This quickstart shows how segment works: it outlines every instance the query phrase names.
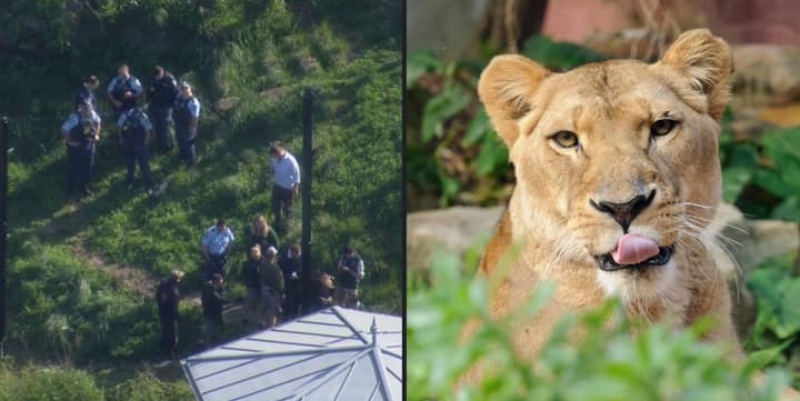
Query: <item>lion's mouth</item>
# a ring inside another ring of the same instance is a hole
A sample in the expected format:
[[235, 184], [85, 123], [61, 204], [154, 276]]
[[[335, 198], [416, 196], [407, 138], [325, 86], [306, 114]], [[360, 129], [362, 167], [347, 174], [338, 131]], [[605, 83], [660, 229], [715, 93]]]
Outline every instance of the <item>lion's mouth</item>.
[[658, 254], [638, 263], [632, 264], [621, 264], [616, 262], [610, 253], [594, 257], [598, 263], [599, 268], [604, 271], [613, 271], [625, 269], [629, 269], [633, 270], [665, 265], [669, 262], [674, 251], [674, 245], [664, 247], [658, 247]]

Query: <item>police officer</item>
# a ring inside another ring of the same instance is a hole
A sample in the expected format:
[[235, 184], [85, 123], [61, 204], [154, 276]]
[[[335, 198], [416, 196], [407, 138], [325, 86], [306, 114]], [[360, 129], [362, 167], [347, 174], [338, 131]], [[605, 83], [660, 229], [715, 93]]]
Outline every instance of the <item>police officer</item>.
[[67, 192], [69, 196], [77, 189], [87, 196], [92, 195], [89, 185], [91, 178], [94, 157], [95, 143], [100, 139], [101, 119], [94, 111], [89, 103], [82, 103], [78, 107], [76, 112], [70, 114], [68, 118], [62, 126], [62, 135], [65, 139], [68, 159]]
[[178, 340], [178, 323], [180, 319], [179, 308], [180, 297], [179, 284], [185, 274], [179, 270], [173, 270], [169, 277], [160, 282], [156, 292], [156, 299], [158, 308], [161, 331], [161, 347], [162, 356], [169, 359], [174, 359]]
[[159, 150], [166, 152], [172, 148], [172, 140], [170, 136], [169, 128], [171, 116], [171, 108], [178, 94], [177, 84], [173, 76], [161, 66], [156, 66], [154, 75], [150, 82], [147, 98], [148, 102], [148, 114], [152, 120]]
[[109, 84], [107, 90], [107, 96], [111, 103], [114, 111], [114, 118], [119, 119], [122, 113], [136, 106], [137, 99], [143, 95], [143, 90], [141, 84], [138, 79], [130, 74], [129, 67], [125, 64], [121, 64], [117, 69], [117, 76], [112, 79]]
[[117, 123], [120, 128], [119, 133], [119, 142], [123, 149], [127, 166], [127, 174], [126, 179], [128, 191], [133, 188], [135, 175], [135, 166], [138, 163], [146, 188], [148, 194], [153, 195], [153, 184], [149, 164], [147, 145], [152, 127], [147, 115], [138, 107], [133, 107], [122, 114]]
[[195, 147], [195, 143], [197, 132], [197, 126], [200, 110], [200, 102], [193, 96], [190, 84], [184, 81], [180, 86], [180, 92], [173, 105], [173, 115], [175, 122], [176, 139], [178, 143], [180, 156], [189, 166], [194, 165], [196, 157]]
[[87, 103], [91, 105], [93, 110], [98, 111], [97, 104], [94, 92], [99, 86], [99, 80], [95, 75], [90, 75], [84, 79], [81, 85], [76, 94], [75, 99], [75, 107], [76, 111], [80, 104]]

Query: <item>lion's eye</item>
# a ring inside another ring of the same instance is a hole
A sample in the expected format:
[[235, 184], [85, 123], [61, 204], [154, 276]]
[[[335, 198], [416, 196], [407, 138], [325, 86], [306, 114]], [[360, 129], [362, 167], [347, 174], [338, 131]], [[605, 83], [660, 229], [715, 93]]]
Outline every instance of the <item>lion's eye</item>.
[[554, 142], [559, 146], [563, 148], [572, 148], [577, 147], [579, 143], [577, 135], [573, 132], [569, 131], [559, 131], [554, 134], [550, 136], [550, 140]]
[[656, 121], [651, 125], [650, 130], [651, 137], [655, 137], [664, 136], [670, 133], [677, 126], [678, 122], [674, 120], [668, 119], [662, 119]]

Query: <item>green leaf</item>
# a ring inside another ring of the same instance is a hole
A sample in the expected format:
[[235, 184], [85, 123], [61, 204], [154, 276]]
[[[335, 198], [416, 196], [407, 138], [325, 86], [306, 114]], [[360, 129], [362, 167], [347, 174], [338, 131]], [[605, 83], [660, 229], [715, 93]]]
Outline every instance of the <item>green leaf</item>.
[[793, 196], [783, 200], [778, 206], [776, 206], [773, 210], [770, 216], [771, 219], [783, 220], [785, 221], [800, 222], [800, 196]]
[[487, 175], [499, 169], [506, 169], [509, 163], [508, 152], [503, 142], [496, 136], [492, 136], [485, 140], [479, 154], [474, 163], [476, 172], [479, 176]]
[[728, 167], [736, 167], [754, 169], [758, 168], [759, 164], [759, 156], [757, 150], [752, 145], [744, 144], [735, 146], [730, 153], [727, 164]]
[[406, 87], [409, 88], [416, 84], [420, 77], [421, 77], [427, 73], [441, 73], [443, 69], [443, 62], [430, 51], [416, 51], [408, 54], [407, 58], [406, 81]]
[[425, 105], [423, 113], [421, 133], [421, 137], [424, 142], [430, 141], [436, 135], [438, 125], [449, 119], [465, 108], [471, 102], [472, 98], [460, 85], [449, 83], [445, 85], [443, 92], [429, 100]]
[[726, 123], [730, 122], [734, 120], [734, 114], [732, 108], [728, 105], [723, 111], [723, 113], [721, 117], [721, 121], [722, 123]]
[[752, 353], [748, 355], [747, 369], [754, 371], [762, 370], [767, 366], [776, 361], [780, 357], [781, 353], [792, 341], [784, 341], [784, 342], [776, 346], [760, 350]]
[[759, 300], [759, 310], [767, 309], [776, 311], [781, 302], [782, 295], [776, 290], [776, 283], [780, 283], [785, 277], [781, 272], [774, 269], [766, 268], [759, 268], [748, 276], [746, 282], [748, 288], [752, 291], [755, 298]]
[[555, 70], [562, 69], [570, 69], [587, 63], [601, 61], [609, 59], [609, 57], [593, 50], [573, 43], [565, 42], [554, 42], [546, 36], [542, 35], [536, 35], [526, 41], [523, 48], [523, 54], [544, 65], [546, 68]]
[[783, 293], [783, 297], [778, 314], [779, 323], [775, 331], [779, 338], [785, 339], [793, 337], [800, 333], [800, 297], [797, 295], [800, 294], [800, 278], [791, 280], [786, 289]]
[[745, 167], [732, 167], [724, 170], [722, 174], [723, 188], [723, 198], [727, 203], [734, 203], [745, 186], [751, 179], [753, 176], [753, 170]]
[[753, 178], [753, 182], [774, 195], [782, 198], [794, 195], [800, 192], [789, 186], [781, 172], [774, 170], [760, 170], [755, 172]]
[[456, 179], [448, 176], [441, 172], [440, 176], [442, 184], [442, 195], [440, 201], [443, 207], [452, 199], [456, 196], [461, 189], [462, 186], [460, 182]]
[[755, 183], [779, 197], [788, 197], [800, 193], [800, 128], [789, 128], [766, 134], [761, 138], [761, 143], [764, 149], [764, 153], [774, 164], [774, 169], [759, 171], [755, 177]]
[[467, 128], [466, 133], [462, 141], [462, 146], [469, 146], [478, 142], [488, 134], [493, 134], [493, 129], [489, 118], [484, 107], [479, 107], [475, 116]]

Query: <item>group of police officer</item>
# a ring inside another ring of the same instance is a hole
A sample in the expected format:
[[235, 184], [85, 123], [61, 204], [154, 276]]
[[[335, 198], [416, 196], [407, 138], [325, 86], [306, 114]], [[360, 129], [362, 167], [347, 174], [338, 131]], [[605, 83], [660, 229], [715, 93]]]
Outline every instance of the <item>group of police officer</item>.
[[[122, 64], [117, 69], [117, 74], [109, 83], [106, 93], [113, 111], [113, 117], [116, 122], [118, 141], [122, 148], [127, 168], [126, 184], [129, 190], [134, 188], [135, 168], [138, 163], [147, 193], [151, 195], [155, 192], [150, 170], [147, 146], [153, 131], [159, 150], [165, 153], [171, 151], [170, 121], [174, 121], [175, 133], [181, 159], [189, 166], [194, 165], [196, 158], [195, 144], [200, 107], [199, 100], [193, 95], [190, 83], [183, 81], [179, 86], [174, 77], [161, 66], [156, 66], [147, 93], [147, 114], [139, 105], [139, 99], [144, 97], [144, 90], [139, 80], [131, 74], [128, 65]], [[90, 76], [84, 79], [76, 95], [74, 112], [70, 114], [62, 126], [62, 134], [66, 142], [68, 164], [66, 189], [69, 196], [77, 191], [87, 196], [92, 195], [90, 185], [96, 145], [100, 139], [101, 121], [94, 92], [100, 86], [97, 76]]]

